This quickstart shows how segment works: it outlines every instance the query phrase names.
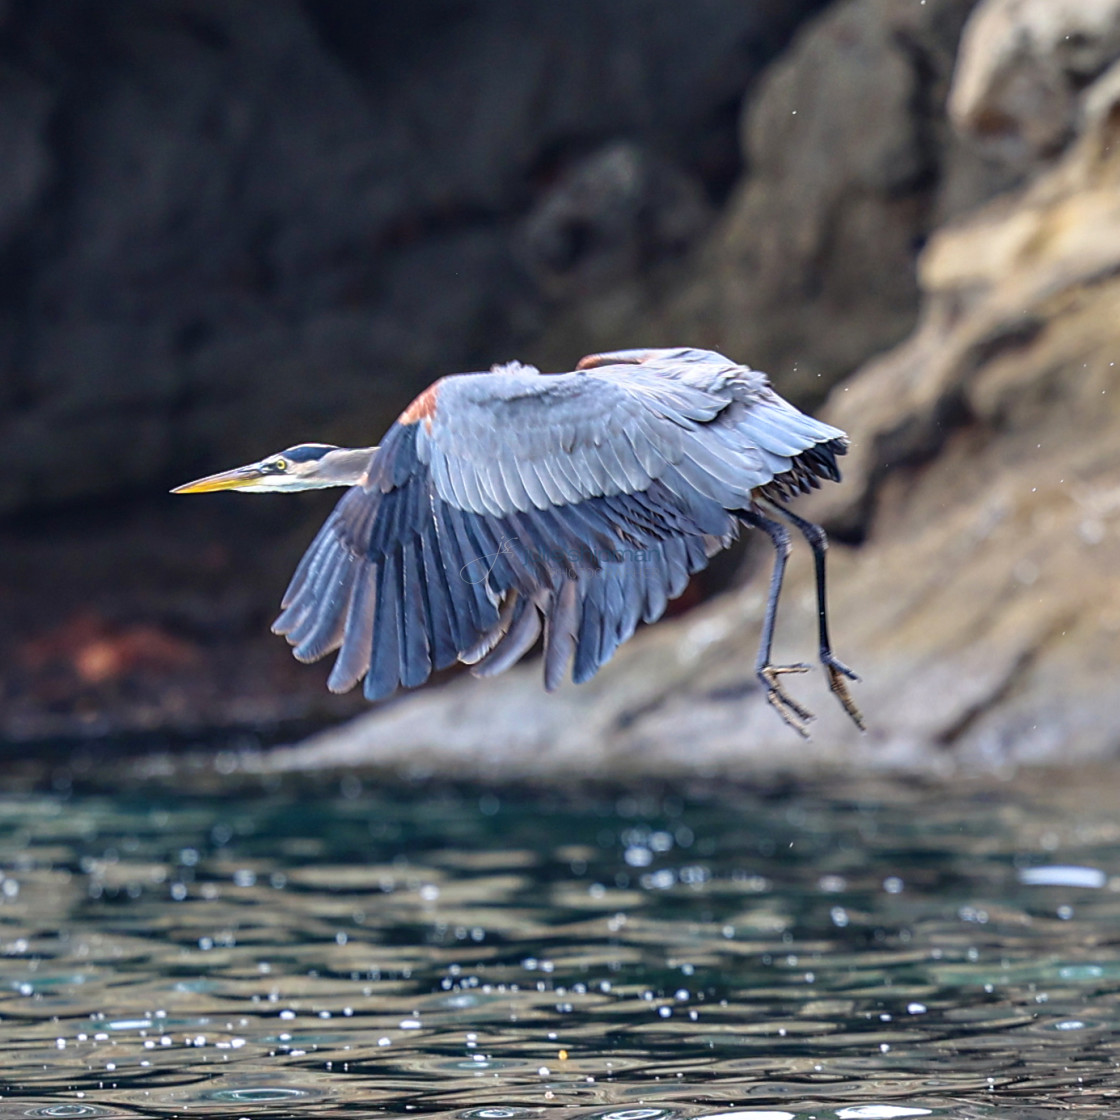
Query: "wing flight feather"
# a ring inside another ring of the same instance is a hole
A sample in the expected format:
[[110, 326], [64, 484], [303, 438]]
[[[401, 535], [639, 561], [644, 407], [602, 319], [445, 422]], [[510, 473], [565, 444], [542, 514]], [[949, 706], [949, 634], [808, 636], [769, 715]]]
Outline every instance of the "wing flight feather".
[[333, 692], [345, 692], [352, 688], [361, 679], [368, 669], [372, 650], [377, 578], [376, 569], [368, 565], [362, 578], [356, 585], [345, 616], [344, 638], [334, 665], [328, 679], [328, 688]]

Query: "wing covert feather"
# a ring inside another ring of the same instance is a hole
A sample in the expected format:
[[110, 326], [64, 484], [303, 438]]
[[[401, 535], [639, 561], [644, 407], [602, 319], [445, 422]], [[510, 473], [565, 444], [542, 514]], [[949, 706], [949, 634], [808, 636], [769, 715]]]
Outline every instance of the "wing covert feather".
[[639, 491], [681, 456], [681, 431], [708, 420], [729, 404], [728, 399], [714, 399], [691, 387], [650, 379], [595, 376], [583, 373], [547, 375], [523, 371], [449, 377], [440, 381], [437, 408], [418, 436], [417, 447], [421, 460], [430, 466], [438, 496], [466, 510], [493, 516], [609, 494]]

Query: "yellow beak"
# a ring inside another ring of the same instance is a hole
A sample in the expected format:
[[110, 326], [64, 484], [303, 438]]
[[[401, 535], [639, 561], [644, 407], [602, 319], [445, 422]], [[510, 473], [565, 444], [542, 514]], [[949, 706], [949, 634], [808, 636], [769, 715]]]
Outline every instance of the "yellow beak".
[[255, 483], [266, 476], [258, 463], [249, 465], [218, 473], [182, 485], [170, 490], [173, 494], [200, 493], [239, 489], [252, 489]]

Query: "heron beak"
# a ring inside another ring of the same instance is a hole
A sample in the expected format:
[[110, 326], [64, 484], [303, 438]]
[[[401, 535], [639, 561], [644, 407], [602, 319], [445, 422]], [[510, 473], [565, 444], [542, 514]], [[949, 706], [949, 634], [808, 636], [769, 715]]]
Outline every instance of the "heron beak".
[[227, 490], [246, 490], [255, 488], [255, 484], [267, 477], [259, 463], [255, 463], [218, 473], [178, 486], [169, 492], [176, 494], [206, 493]]

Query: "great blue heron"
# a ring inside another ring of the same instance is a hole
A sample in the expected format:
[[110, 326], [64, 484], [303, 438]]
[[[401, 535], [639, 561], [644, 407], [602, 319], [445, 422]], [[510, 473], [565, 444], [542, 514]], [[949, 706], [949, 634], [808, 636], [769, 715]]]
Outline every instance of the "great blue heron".
[[351, 486], [308, 549], [289, 584], [273, 631], [287, 636], [299, 661], [313, 661], [339, 649], [327, 686], [345, 692], [365, 677], [364, 693], [372, 701], [425, 682], [433, 671], [464, 661], [480, 676], [497, 675], [530, 651], [544, 627], [544, 681], [549, 691], [559, 684], [570, 662], [576, 683], [589, 679], [642, 622], [654, 622], [714, 553], [730, 544], [741, 524], [766, 532], [776, 551], [756, 668], [770, 704], [802, 735], [813, 715], [784, 691], [778, 678], [810, 667], [770, 663], [775, 617], [791, 541], [785, 520], [806, 536], [815, 560], [820, 656], [832, 690], [856, 725], [864, 725], [845, 682], [858, 679], [830, 650], [825, 591], [825, 533], [786, 508], [786, 499], [839, 476], [836, 458], [847, 450], [846, 433], [800, 412], [773, 391], [765, 375], [711, 351], [685, 348], [622, 351], [585, 356], [573, 372], [547, 375], [517, 362], [437, 380], [406, 408], [378, 446], [354, 449], [309, 443], [176, 488], [176, 494], [232, 489], [262, 492]]

